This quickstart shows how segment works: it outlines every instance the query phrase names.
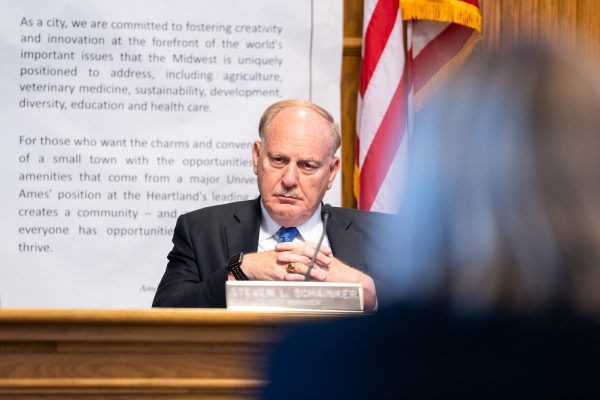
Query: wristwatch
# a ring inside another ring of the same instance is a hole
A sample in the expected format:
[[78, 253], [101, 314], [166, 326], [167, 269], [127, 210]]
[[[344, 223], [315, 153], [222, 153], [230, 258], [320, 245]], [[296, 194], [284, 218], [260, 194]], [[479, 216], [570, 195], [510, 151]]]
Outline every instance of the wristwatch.
[[243, 257], [244, 252], [240, 252], [231, 256], [228, 261], [227, 265], [227, 269], [228, 273], [230, 273], [234, 276], [236, 280], [249, 280], [247, 276], [246, 276], [241, 268]]

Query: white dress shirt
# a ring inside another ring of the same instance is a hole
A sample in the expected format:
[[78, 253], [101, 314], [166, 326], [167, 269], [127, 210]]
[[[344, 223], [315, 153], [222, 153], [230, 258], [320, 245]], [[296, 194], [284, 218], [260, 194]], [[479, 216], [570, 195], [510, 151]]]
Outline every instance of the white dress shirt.
[[[259, 235], [258, 248], [258, 252], [273, 250], [277, 243], [277, 231], [282, 227], [272, 219], [264, 207], [261, 199], [261, 207], [262, 215]], [[298, 229], [299, 233], [293, 241], [308, 241], [318, 243], [323, 230], [323, 222], [321, 218], [321, 204], [315, 212], [306, 222], [296, 227]], [[326, 234], [322, 244], [322, 246], [329, 247], [329, 242]]]

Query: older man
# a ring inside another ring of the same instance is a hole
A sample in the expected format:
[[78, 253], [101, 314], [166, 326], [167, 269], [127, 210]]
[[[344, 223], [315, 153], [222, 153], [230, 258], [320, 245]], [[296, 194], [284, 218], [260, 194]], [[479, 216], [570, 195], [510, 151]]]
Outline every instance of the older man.
[[[258, 199], [204, 208], [178, 217], [173, 239], [174, 248], [168, 255], [169, 262], [154, 299], [153, 307], [225, 307], [225, 280], [305, 280], [310, 260], [316, 249], [323, 227], [321, 216], [322, 200], [326, 191], [330, 189], [340, 167], [340, 160], [335, 154], [340, 145], [341, 138], [338, 126], [328, 112], [315, 104], [298, 100], [283, 100], [272, 105], [264, 112], [259, 125], [260, 141], [255, 141], [252, 152], [254, 172], [257, 176], [260, 195]], [[365, 272], [369, 267], [368, 245], [378, 243], [372, 227], [376, 215], [355, 210], [332, 207], [325, 240], [317, 253], [315, 266], [310, 272], [310, 278], [317, 281], [362, 283], [364, 289], [365, 309], [372, 310], [376, 303], [376, 291], [374, 281]]]

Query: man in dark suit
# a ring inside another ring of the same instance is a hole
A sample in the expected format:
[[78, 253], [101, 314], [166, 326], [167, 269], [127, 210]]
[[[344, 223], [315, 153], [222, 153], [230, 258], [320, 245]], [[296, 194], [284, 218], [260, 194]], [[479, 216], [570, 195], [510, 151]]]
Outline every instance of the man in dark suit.
[[[305, 280], [310, 260], [316, 249], [323, 227], [321, 216], [323, 197], [332, 184], [339, 170], [340, 160], [335, 154], [341, 143], [339, 128], [327, 111], [312, 103], [296, 100], [285, 100], [273, 104], [264, 112], [259, 125], [260, 140], [255, 142], [252, 151], [254, 172], [257, 176], [260, 195], [259, 199], [205, 208], [180, 216], [176, 225], [173, 239], [174, 247], [168, 256], [169, 262], [154, 299], [153, 307], [225, 307], [225, 280]], [[368, 271], [370, 258], [365, 247], [378, 245], [372, 227], [379, 215], [359, 211], [333, 207], [324, 245], [319, 248], [314, 268], [310, 271], [310, 278], [317, 281], [362, 283], [366, 310], [372, 310], [377, 302], [374, 280], [363, 271]]]

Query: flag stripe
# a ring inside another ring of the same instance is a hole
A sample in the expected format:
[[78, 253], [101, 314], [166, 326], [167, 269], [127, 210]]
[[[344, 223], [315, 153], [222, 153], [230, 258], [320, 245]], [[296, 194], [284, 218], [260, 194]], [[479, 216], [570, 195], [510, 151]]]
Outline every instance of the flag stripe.
[[374, 9], [364, 34], [363, 53], [363, 57], [361, 69], [360, 90], [361, 97], [363, 96], [369, 84], [369, 82], [382, 54], [387, 42], [390, 33], [393, 29], [399, 9], [399, 0], [383, 0], [378, 2]]
[[450, 23], [446, 23], [434, 21], [411, 21], [410, 25], [413, 31], [417, 31], [416, 35], [411, 36], [410, 44], [412, 48], [412, 59], [418, 56], [423, 49], [427, 46], [429, 42], [436, 38], [440, 34], [450, 25]]
[[392, 99], [380, 126], [372, 142], [368, 152], [361, 167], [360, 176], [360, 209], [371, 209], [372, 204], [392, 162], [399, 146], [404, 136], [406, 123], [406, 97], [405, 76], [403, 76]]
[[[363, 28], [362, 35], [364, 39], [366, 31], [366, 30], [373, 14], [373, 12], [377, 4], [377, 0], [365, 0], [364, 4], [363, 13]], [[365, 52], [364, 51], [364, 46], [363, 45], [361, 51]], [[361, 52], [361, 56], [365, 55]]]
[[372, 210], [382, 210], [388, 212], [395, 213], [399, 211], [404, 191], [406, 175], [406, 170], [408, 162], [408, 145], [409, 141], [406, 135], [401, 142], [383, 181], [371, 206]]
[[398, 14], [394, 28], [391, 33], [387, 44], [382, 54], [363, 97], [359, 96], [359, 105], [361, 113], [357, 125], [360, 136], [360, 154], [358, 158], [359, 165], [361, 166], [380, 125], [391, 102], [401, 78], [404, 68], [404, 43], [402, 33], [402, 20]]
[[473, 31], [472, 29], [456, 24], [451, 24], [445, 30], [431, 41], [428, 44], [413, 61], [413, 73], [412, 77], [415, 92], [417, 92], [449, 61], [454, 57], [469, 39]]
[[461, 0], [465, 3], [467, 3], [475, 7], [479, 8], [479, 5], [478, 0]]

